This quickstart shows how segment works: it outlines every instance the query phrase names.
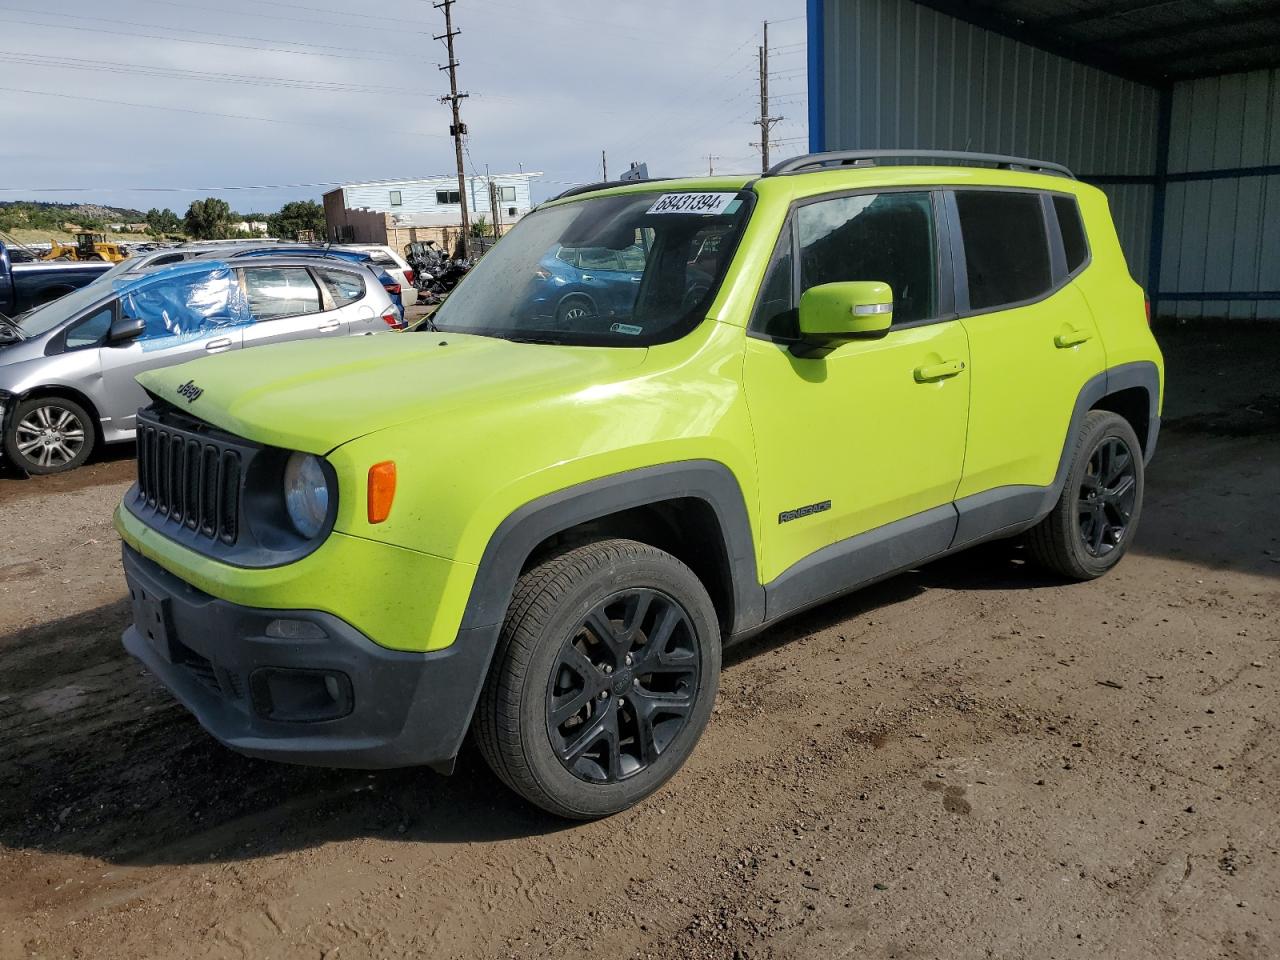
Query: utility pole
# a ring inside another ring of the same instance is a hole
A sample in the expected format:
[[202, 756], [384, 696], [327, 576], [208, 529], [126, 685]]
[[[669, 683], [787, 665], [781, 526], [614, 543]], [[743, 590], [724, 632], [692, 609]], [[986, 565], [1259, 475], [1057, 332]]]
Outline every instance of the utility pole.
[[768, 70], [768, 21], [763, 22], [763, 43], [759, 48], [760, 118], [753, 122], [761, 128], [761, 138], [759, 144], [751, 144], [761, 149], [762, 172], [767, 173], [770, 165], [769, 158], [770, 136], [772, 127], [783, 118], [769, 116]]
[[709, 154], [707, 155], [708, 163], [708, 176], [714, 175], [714, 161], [722, 158], [718, 156]]
[[448, 71], [450, 80], [450, 94], [439, 99], [442, 103], [446, 102], [451, 105], [453, 121], [450, 130], [455, 146], [461, 216], [461, 251], [464, 259], [468, 257], [470, 228], [469, 201], [463, 155], [463, 137], [468, 130], [460, 119], [459, 102], [469, 94], [458, 92], [457, 77], [457, 68], [459, 64], [454, 51], [454, 38], [462, 31], [453, 29], [451, 13], [451, 7], [458, 0], [441, 0], [432, 7], [444, 10], [446, 33], [433, 39], [447, 41], [448, 63], [438, 69]]
[[608, 182], [607, 163], [607, 158], [606, 151], [602, 150], [601, 154], [602, 170], [602, 181]]

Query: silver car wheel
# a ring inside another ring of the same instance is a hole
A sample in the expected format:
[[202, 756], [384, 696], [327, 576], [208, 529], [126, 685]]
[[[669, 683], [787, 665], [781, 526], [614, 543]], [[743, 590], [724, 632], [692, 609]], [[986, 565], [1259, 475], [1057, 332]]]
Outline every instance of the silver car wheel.
[[29, 412], [18, 424], [16, 430], [16, 445], [19, 452], [31, 463], [41, 467], [60, 467], [73, 461], [85, 445], [85, 424], [71, 411], [56, 405], [38, 406]]

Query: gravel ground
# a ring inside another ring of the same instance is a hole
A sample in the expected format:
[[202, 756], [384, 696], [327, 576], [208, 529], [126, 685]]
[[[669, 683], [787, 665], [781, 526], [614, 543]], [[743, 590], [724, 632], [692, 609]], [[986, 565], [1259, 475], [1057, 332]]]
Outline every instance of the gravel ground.
[[642, 806], [604, 822], [567, 826], [521, 805], [468, 752], [452, 779], [417, 770], [375, 773], [302, 769], [249, 760], [218, 747], [118, 646], [127, 615], [110, 513], [129, 482], [128, 450], [68, 477], [0, 484], [0, 957], [640, 957], [656, 958], [1031, 957], [1271, 958], [1280, 955], [1280, 692], [1280, 396], [1270, 391], [1270, 368], [1280, 355], [1280, 328], [1217, 328], [1164, 333], [1171, 393], [1136, 550], [1107, 579], [1069, 586], [1028, 568], [1016, 546], [1002, 543], [928, 566], [807, 614], [728, 652], [717, 714], [693, 759], [669, 786]]

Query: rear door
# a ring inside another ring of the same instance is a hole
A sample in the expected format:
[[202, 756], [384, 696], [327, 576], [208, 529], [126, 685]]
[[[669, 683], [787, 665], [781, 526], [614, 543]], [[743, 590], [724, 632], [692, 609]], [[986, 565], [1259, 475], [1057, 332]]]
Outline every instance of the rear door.
[[[956, 252], [957, 300], [973, 359], [968, 444], [957, 500], [984, 492], [1010, 488], [1045, 488], [1055, 479], [1076, 399], [1085, 383], [1105, 368], [1105, 354], [1087, 301], [1071, 281], [1087, 264], [1087, 252], [1066, 252], [1051, 193], [1016, 190], [976, 189], [950, 192], [948, 202]], [[1026, 490], [1029, 503], [1035, 501], [1035, 491]]]
[[331, 300], [305, 266], [247, 266], [239, 270], [251, 322], [245, 329], [244, 346], [249, 347], [270, 343], [347, 334], [349, 324], [344, 314], [333, 305]]
[[388, 329], [377, 307], [376, 280], [369, 271], [362, 268], [343, 268], [326, 265], [315, 267], [313, 271], [322, 289], [332, 305], [341, 315], [345, 324], [344, 332], [353, 335], [384, 332]]

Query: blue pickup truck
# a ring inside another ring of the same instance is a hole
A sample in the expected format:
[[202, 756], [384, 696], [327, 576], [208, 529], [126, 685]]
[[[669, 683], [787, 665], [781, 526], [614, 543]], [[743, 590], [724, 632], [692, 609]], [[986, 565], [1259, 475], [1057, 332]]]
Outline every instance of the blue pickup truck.
[[113, 266], [105, 262], [44, 261], [13, 263], [6, 247], [0, 242], [0, 314], [13, 317], [33, 307], [49, 302], [88, 284]]

